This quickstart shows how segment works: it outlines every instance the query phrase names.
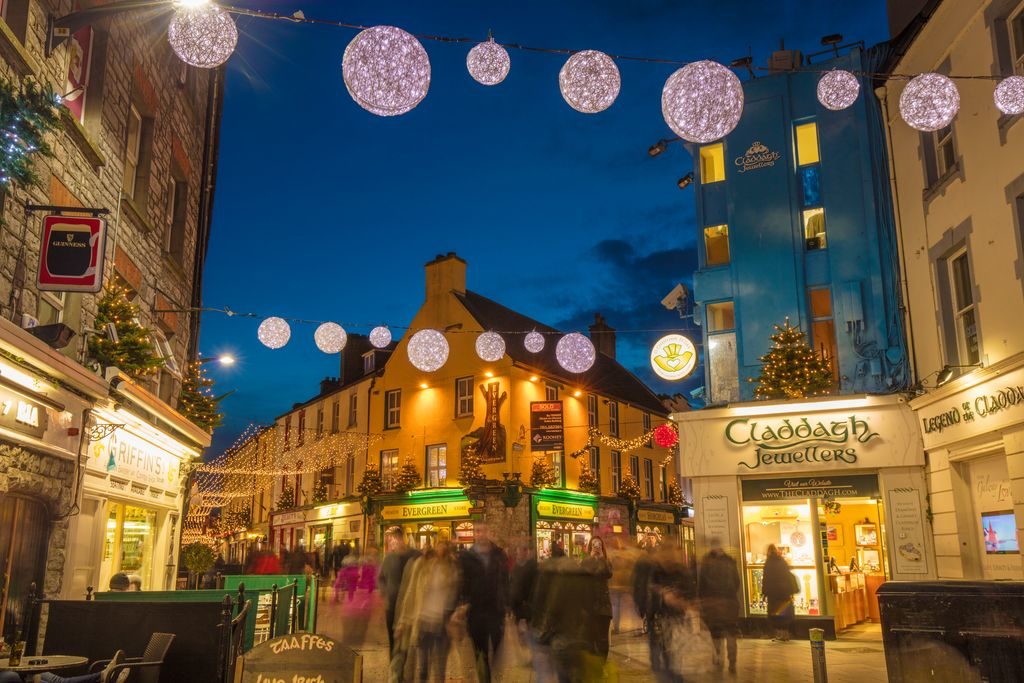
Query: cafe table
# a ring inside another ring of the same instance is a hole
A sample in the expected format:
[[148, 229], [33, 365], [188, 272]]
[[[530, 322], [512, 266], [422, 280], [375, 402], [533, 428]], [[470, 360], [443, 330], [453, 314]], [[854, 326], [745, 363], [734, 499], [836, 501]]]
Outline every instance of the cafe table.
[[81, 667], [88, 663], [88, 658], [79, 656], [65, 655], [48, 655], [44, 656], [23, 656], [20, 664], [13, 667], [9, 665], [9, 659], [0, 657], [0, 671], [11, 671], [22, 674], [25, 680], [38, 680], [38, 674], [48, 671], [53, 672]]

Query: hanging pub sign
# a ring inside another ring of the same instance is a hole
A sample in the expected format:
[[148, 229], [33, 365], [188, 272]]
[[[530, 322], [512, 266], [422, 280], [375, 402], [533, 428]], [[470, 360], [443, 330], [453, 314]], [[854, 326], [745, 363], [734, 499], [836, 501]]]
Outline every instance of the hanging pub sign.
[[102, 218], [49, 215], [44, 218], [37, 283], [38, 289], [47, 291], [98, 292], [102, 287], [102, 275], [104, 260], [105, 222]]
[[530, 451], [559, 451], [564, 450], [563, 411], [562, 401], [533, 401], [530, 405], [530, 421], [531, 425]]

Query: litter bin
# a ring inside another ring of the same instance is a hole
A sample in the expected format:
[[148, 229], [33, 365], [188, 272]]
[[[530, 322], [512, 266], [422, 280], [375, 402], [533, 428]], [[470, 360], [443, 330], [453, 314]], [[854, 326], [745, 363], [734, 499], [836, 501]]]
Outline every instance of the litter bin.
[[962, 581], [890, 582], [882, 585], [877, 592], [881, 618], [886, 664], [890, 683], [915, 683], [927, 681], [941, 681], [945, 683], [1009, 682], [1024, 681], [1024, 582]]

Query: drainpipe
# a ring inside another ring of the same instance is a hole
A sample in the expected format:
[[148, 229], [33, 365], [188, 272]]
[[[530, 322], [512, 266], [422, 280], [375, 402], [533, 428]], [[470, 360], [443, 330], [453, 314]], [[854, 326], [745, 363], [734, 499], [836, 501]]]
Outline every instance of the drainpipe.
[[[371, 380], [367, 393], [366, 424], [367, 445], [366, 450], [366, 462], [363, 470], [369, 464], [370, 452], [369, 439], [371, 427], [371, 412], [372, 402], [371, 398], [377, 377], [376, 374]], [[369, 525], [364, 523], [364, 527], [362, 537], [363, 551], [365, 552], [368, 541], [370, 537]], [[364, 512], [365, 521], [369, 520], [369, 509]]]

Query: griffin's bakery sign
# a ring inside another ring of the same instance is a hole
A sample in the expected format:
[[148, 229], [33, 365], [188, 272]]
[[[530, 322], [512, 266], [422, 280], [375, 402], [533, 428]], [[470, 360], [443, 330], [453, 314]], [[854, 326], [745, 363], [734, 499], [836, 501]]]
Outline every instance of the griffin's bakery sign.
[[754, 141], [743, 156], [736, 157], [734, 161], [738, 173], [742, 173], [768, 167], [773, 167], [776, 161], [781, 158], [781, 153], [777, 151], [773, 151], [758, 141]]
[[732, 419], [725, 427], [725, 438], [731, 445], [749, 448], [747, 456], [739, 461], [739, 465], [749, 470], [769, 469], [774, 465], [805, 465], [809, 467], [857, 466], [858, 448], [880, 437], [871, 427], [868, 418], [853, 414], [848, 416], [790, 417], [774, 420], [743, 418]]
[[1024, 367], [992, 379], [963, 392], [947, 402], [938, 402], [919, 409], [918, 413], [925, 447], [929, 448], [961, 439], [972, 437], [979, 433], [993, 430], [1024, 420]]

